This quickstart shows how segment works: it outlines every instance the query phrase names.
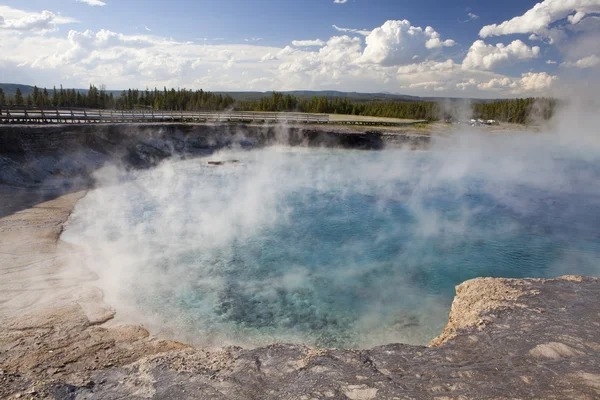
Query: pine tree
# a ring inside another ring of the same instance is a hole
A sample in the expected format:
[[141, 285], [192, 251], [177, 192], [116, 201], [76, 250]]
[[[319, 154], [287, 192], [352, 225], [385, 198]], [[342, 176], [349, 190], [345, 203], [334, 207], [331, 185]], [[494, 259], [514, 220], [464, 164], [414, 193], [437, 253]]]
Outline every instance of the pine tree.
[[15, 94], [15, 96], [14, 101], [15, 105], [24, 105], [24, 99], [21, 91], [20, 88], [17, 88]]
[[33, 93], [33, 102], [36, 106], [40, 106], [41, 105], [40, 102], [41, 101], [39, 88], [36, 86], [34, 86]]

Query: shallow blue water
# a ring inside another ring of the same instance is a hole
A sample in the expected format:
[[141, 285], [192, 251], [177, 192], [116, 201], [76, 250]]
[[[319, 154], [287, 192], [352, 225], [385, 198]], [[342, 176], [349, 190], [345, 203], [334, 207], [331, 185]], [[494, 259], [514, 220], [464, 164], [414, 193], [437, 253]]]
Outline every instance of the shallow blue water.
[[600, 173], [596, 157], [586, 160], [525, 153], [422, 152], [267, 149], [220, 155], [225, 159], [236, 158], [242, 162], [234, 166], [210, 167], [202, 160], [179, 162], [123, 180], [117, 185], [95, 191], [79, 204], [65, 237], [93, 251], [99, 270], [103, 271], [114, 298], [168, 329], [183, 331], [207, 344], [259, 345], [275, 341], [305, 342], [321, 346], [370, 346], [392, 342], [425, 343], [443, 330], [456, 285], [468, 279], [482, 276], [503, 277], [553, 277], [564, 274], [598, 275], [600, 268], [600, 193], [596, 187]]

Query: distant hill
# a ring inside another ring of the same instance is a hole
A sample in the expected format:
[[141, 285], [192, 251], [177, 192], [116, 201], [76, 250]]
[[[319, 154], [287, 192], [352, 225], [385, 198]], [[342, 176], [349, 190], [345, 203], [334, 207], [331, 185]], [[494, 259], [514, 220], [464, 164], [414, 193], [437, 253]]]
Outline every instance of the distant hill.
[[33, 93], [33, 86], [17, 84], [10, 84], [0, 83], [0, 88], [3, 89], [4, 93], [9, 96], [15, 94], [18, 87], [20, 89], [24, 97], [25, 96], [26, 96], [32, 93]]
[[[494, 99], [466, 99], [439, 97], [421, 97], [408, 95], [387, 93], [368, 93], [346, 92], [327, 90], [319, 91], [298, 90], [294, 91], [284, 91], [280, 93], [289, 94], [301, 98], [326, 97], [331, 100], [337, 98], [347, 98], [355, 103], [386, 101], [400, 101], [404, 102], [421, 101], [431, 101], [435, 102], [448, 100], [453, 101], [470, 101], [476, 103], [487, 103], [497, 101]], [[221, 91], [217, 91], [212, 93], [227, 95], [239, 101], [250, 101], [259, 100], [263, 97], [267, 97], [271, 95], [272, 91], [265, 92], [253, 91], [225, 92]], [[18, 87], [20, 89], [24, 97], [33, 93], [33, 86], [28, 85], [4, 83], [0, 83], [0, 88], [4, 90], [5, 95], [13, 97]], [[115, 96], [119, 96], [122, 90], [108, 90], [107, 93], [111, 93]], [[79, 92], [87, 94], [88, 89], [75, 89]], [[48, 90], [51, 96], [52, 87], [49, 87]]]
[[[14, 96], [18, 87], [21, 91], [23, 96], [25, 97], [33, 93], [34, 86], [19, 84], [14, 84], [0, 83], [0, 89], [3, 89], [5, 95], [10, 96]], [[83, 93], [87, 93], [89, 89], [75, 89], [79, 92]], [[47, 87], [49, 94], [52, 95], [52, 91], [54, 87]], [[115, 94], [120, 94], [122, 91], [111, 91]], [[39, 87], [39, 88], [43, 90], [43, 87]], [[59, 87], [56, 88], [59, 89]]]

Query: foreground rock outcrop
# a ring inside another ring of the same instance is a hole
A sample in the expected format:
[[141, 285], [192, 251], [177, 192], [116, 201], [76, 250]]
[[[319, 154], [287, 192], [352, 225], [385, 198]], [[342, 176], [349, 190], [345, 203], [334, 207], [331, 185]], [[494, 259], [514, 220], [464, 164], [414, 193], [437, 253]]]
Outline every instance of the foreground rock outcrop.
[[193, 399], [580, 399], [600, 399], [600, 279], [569, 276], [550, 280], [477, 279], [458, 285], [447, 328], [429, 347], [392, 344], [367, 350], [319, 349], [297, 345], [275, 344], [266, 348], [246, 349], [235, 347], [212, 350], [197, 349], [180, 343], [153, 337], [142, 327], [106, 324], [115, 314], [102, 300], [102, 293], [93, 286], [95, 275], [77, 263], [78, 250], [58, 240], [63, 224], [82, 193], [73, 193], [0, 218], [0, 398], [114, 399], [118, 398]]

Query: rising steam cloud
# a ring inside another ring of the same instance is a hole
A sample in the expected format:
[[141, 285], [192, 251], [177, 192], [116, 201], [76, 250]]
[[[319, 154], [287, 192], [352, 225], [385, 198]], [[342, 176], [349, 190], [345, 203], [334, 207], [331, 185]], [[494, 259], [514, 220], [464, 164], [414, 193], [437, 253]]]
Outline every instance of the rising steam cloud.
[[481, 133], [459, 125], [452, 134], [435, 138], [429, 151], [394, 149], [372, 152], [276, 146], [258, 150], [228, 149], [212, 156], [212, 160], [240, 160], [220, 167], [207, 166], [206, 159], [169, 161], [150, 171], [128, 172], [109, 166], [97, 172], [100, 189], [91, 191], [77, 207], [64, 238], [83, 247], [89, 267], [98, 273], [109, 304], [115, 305], [121, 319], [144, 324], [154, 330], [205, 346], [232, 344], [255, 346], [277, 341], [310, 343], [318, 345], [367, 347], [392, 342], [425, 343], [439, 333], [446, 322], [454, 285], [477, 276], [529, 276], [550, 277], [570, 273], [599, 274], [600, 248], [597, 238], [600, 221], [600, 188], [594, 184], [599, 178], [600, 143], [592, 128], [599, 121], [578, 118], [572, 112], [564, 109], [557, 122], [537, 132]]

